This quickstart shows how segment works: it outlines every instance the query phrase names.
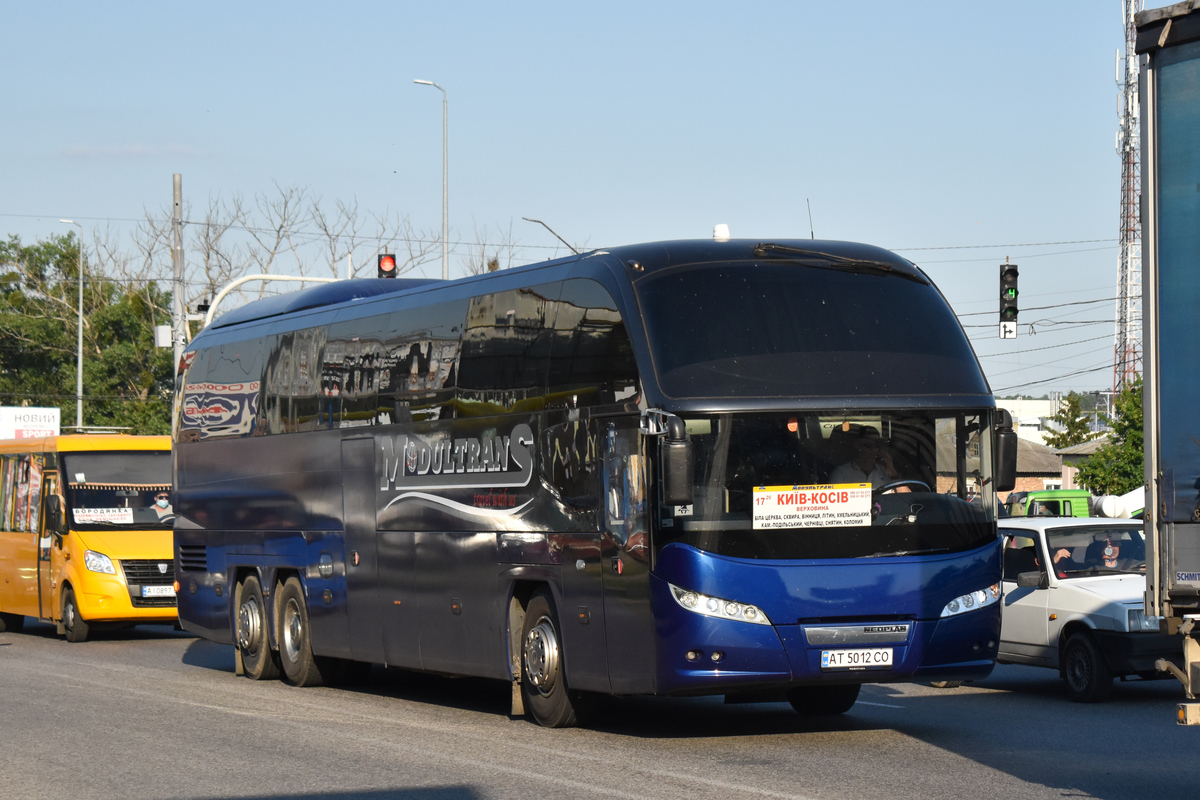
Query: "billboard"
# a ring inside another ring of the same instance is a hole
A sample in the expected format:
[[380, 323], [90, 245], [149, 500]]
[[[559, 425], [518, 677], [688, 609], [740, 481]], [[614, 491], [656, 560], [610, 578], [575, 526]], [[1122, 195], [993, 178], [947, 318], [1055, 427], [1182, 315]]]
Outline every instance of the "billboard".
[[60, 409], [56, 407], [52, 408], [24, 407], [0, 407], [0, 440], [34, 438], [60, 435]]

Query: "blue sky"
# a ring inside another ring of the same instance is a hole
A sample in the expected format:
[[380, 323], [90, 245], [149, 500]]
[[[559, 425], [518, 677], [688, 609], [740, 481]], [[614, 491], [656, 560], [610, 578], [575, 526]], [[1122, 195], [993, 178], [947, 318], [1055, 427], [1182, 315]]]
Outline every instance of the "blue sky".
[[1020, 265], [1022, 308], [1115, 297], [1119, 187], [1114, 52], [1123, 46], [1120, 0], [1066, 2], [658, 3], [611, 1], [603, 3], [4, 3], [0, 65], [5, 123], [0, 128], [0, 234], [29, 240], [64, 231], [59, 216], [129, 232], [145, 211], [167, 214], [173, 173], [182, 173], [185, 200], [200, 210], [214, 197], [253, 196], [279, 185], [303, 187], [326, 200], [357, 201], [363, 211], [400, 213], [436, 236], [441, 224], [441, 95], [413, 78], [440, 82], [449, 96], [449, 197], [451, 240], [470, 240], [478, 230], [511, 231], [523, 262], [550, 256], [556, 240], [520, 217], [540, 217], [571, 242], [592, 247], [711, 235], [714, 223], [727, 222], [736, 238], [808, 237], [808, 201], [817, 238], [859, 240], [895, 249], [931, 274], [968, 327], [995, 391], [1026, 385], [1029, 393], [1110, 388], [1113, 302], [1023, 312], [1017, 341], [996, 338], [998, 266], [1006, 256]]

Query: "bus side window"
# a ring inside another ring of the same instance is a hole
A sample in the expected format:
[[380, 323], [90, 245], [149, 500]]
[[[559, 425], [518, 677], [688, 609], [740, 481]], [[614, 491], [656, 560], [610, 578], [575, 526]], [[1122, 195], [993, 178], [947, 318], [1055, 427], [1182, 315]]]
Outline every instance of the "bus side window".
[[556, 304], [553, 325], [553, 338], [548, 384], [550, 405], [592, 406], [634, 402], [638, 392], [639, 376], [630, 341], [616, 303], [603, 285], [588, 279], [572, 279], [564, 282], [560, 299]]
[[552, 331], [546, 326], [561, 285], [557, 282], [528, 288], [504, 291], [472, 298], [468, 309], [459, 364], [457, 395], [459, 406], [472, 415], [485, 415], [523, 412], [544, 401]]

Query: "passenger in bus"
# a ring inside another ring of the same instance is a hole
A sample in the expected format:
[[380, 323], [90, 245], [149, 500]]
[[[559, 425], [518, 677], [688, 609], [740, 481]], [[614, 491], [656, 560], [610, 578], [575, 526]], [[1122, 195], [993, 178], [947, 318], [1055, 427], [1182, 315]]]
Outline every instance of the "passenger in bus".
[[[852, 441], [853, 453], [850, 461], [835, 468], [830, 475], [830, 483], [837, 484], [869, 482], [876, 489], [901, 479], [885, 443], [878, 430], [868, 425], [858, 429]], [[906, 485], [896, 488], [896, 492], [907, 492], [911, 491]]]

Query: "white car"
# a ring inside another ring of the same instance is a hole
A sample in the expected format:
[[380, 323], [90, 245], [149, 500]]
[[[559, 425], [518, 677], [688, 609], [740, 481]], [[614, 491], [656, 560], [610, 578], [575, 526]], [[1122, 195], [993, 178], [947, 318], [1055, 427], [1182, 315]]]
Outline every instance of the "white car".
[[1097, 518], [1049, 518], [1025, 517], [1001, 519], [1001, 533], [1004, 537], [1003, 612], [998, 662], [1058, 668], [1070, 698], [1080, 702], [1099, 702], [1108, 698], [1114, 676], [1164, 677], [1155, 670], [1155, 661], [1161, 657], [1179, 663], [1182, 656], [1182, 640], [1159, 632], [1159, 618], [1143, 614], [1145, 546], [1141, 521]]

